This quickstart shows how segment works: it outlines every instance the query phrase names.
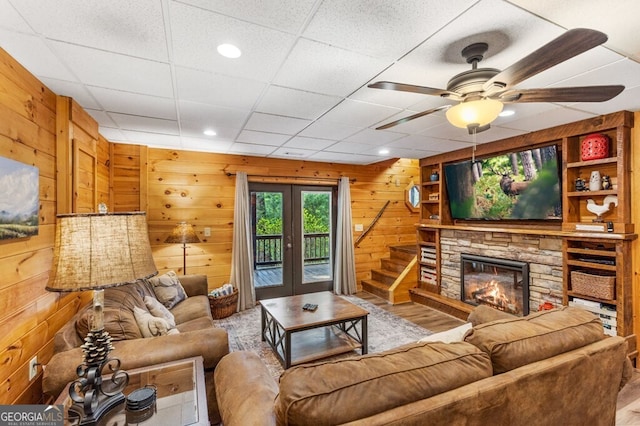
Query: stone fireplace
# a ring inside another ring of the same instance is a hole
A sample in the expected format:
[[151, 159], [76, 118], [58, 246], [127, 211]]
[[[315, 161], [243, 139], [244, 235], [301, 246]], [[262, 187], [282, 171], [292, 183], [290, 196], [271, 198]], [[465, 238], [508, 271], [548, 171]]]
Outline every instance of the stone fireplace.
[[525, 262], [497, 258], [464, 253], [460, 257], [460, 265], [461, 301], [476, 306], [482, 304], [514, 315], [525, 316], [529, 314], [529, 265]]
[[523, 300], [523, 311], [533, 312], [538, 310], [540, 305], [549, 302], [556, 306], [562, 305], [562, 281], [563, 277], [562, 256], [562, 240], [560, 236], [523, 234], [519, 232], [506, 232], [451, 229], [442, 229], [440, 237], [441, 259], [440, 267], [441, 277], [441, 296], [458, 301], [464, 300], [462, 295], [461, 272], [461, 257], [465, 254], [490, 257], [496, 259], [506, 259], [526, 263], [529, 271], [528, 286], [528, 300]]

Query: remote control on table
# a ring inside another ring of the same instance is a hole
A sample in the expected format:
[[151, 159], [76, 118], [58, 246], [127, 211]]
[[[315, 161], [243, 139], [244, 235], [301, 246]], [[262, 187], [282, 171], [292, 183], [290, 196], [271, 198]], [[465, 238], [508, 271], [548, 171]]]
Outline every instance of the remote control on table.
[[303, 305], [302, 309], [305, 310], [310, 311], [314, 311], [317, 309], [318, 305], [316, 304], [312, 304], [306, 303], [308, 304]]

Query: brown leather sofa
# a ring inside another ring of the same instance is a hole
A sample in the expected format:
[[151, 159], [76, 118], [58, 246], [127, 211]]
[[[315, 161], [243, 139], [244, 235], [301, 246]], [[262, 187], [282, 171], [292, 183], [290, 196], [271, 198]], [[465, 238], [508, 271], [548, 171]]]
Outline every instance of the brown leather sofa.
[[[155, 297], [153, 287], [149, 282], [143, 281], [124, 286], [106, 289], [104, 306], [105, 328], [112, 336], [114, 349], [109, 355], [120, 360], [122, 369], [128, 370], [201, 355], [204, 361], [209, 417], [212, 424], [220, 421], [216, 402], [213, 370], [224, 355], [229, 354], [228, 337], [225, 330], [214, 326], [207, 295], [208, 287], [206, 275], [187, 275], [178, 277], [187, 297], [170, 309], [175, 319], [176, 327], [179, 333], [144, 338], [134, 315], [134, 308], [147, 309], [144, 300], [145, 296]], [[86, 333], [91, 307], [86, 306], [56, 334], [54, 341], [54, 355], [44, 369], [43, 382], [43, 392], [54, 397], [60, 394], [67, 384], [77, 378], [76, 369], [83, 359], [83, 354], [80, 346]]]
[[569, 307], [536, 313], [522, 319], [493, 312], [492, 308], [478, 307], [468, 318], [474, 325], [461, 342], [447, 343], [438, 342], [409, 344], [386, 352], [294, 367], [284, 372], [277, 383], [257, 356], [249, 352], [233, 352], [223, 358], [214, 372], [220, 411], [224, 426], [247, 425], [448, 425], [614, 425], [617, 394], [631, 374], [632, 368], [626, 355], [627, 347], [625, 340], [619, 337], [605, 337], [600, 320], [585, 310]]

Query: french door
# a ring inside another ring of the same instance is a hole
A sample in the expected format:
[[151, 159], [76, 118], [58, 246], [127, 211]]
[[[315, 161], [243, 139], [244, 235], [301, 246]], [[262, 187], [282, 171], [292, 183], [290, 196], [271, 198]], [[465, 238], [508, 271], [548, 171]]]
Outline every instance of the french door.
[[333, 289], [333, 271], [334, 233], [336, 216], [337, 188], [329, 186], [308, 186], [279, 184], [249, 183], [252, 223], [252, 235], [254, 264], [253, 269], [254, 285], [257, 299], [280, 297], [329, 290]]

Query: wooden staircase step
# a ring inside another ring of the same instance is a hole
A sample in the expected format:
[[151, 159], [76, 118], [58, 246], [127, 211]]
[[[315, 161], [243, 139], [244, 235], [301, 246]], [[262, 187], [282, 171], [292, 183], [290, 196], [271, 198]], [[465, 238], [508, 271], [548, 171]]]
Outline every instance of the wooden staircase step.
[[376, 281], [384, 283], [388, 285], [392, 285], [398, 277], [399, 273], [382, 269], [371, 269], [371, 278]]
[[404, 270], [408, 263], [408, 261], [402, 259], [380, 258], [381, 265], [384, 270], [396, 272], [400, 273]]
[[413, 259], [416, 256], [417, 250], [416, 246], [390, 246], [390, 259], [397, 259], [409, 261]]
[[380, 297], [386, 300], [389, 300], [389, 285], [382, 282], [377, 281], [373, 279], [369, 279], [367, 280], [362, 280], [361, 282], [363, 290]]

